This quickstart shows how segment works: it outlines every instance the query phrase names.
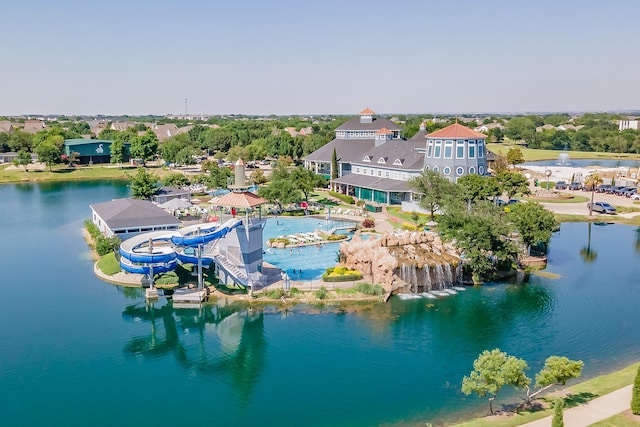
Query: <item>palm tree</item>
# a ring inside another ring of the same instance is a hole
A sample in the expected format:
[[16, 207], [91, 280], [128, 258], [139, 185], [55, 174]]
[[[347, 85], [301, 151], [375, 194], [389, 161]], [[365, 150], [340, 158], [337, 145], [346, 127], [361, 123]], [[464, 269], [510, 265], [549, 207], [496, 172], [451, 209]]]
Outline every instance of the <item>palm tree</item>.
[[588, 224], [588, 243], [586, 247], [584, 247], [580, 250], [580, 254], [583, 259], [586, 263], [591, 263], [597, 258], [597, 254], [591, 247], [591, 232], [592, 224], [590, 221]]
[[[602, 184], [603, 180], [597, 173], [595, 173], [588, 176], [585, 180], [585, 186], [591, 190], [591, 202], [589, 205], [589, 215], [592, 216], [592, 208], [594, 200], [594, 195], [596, 187]], [[590, 232], [590, 227], [589, 230]]]

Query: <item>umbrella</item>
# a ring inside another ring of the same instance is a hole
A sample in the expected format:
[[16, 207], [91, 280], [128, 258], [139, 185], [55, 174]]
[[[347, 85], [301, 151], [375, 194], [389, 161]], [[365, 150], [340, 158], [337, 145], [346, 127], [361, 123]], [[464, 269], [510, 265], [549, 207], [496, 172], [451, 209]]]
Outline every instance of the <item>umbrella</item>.
[[174, 198], [164, 203], [159, 205], [160, 208], [165, 209], [175, 210], [188, 208], [193, 206], [192, 205], [189, 201], [179, 198]]

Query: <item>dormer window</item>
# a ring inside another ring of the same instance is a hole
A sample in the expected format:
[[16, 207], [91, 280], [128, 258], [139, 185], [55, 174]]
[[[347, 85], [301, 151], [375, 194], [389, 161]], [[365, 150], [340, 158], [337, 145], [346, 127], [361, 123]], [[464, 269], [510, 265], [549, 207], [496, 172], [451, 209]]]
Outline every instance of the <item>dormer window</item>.
[[377, 163], [382, 164], [386, 164], [387, 158], [382, 157], [380, 158], [379, 159]]
[[364, 162], [371, 162], [370, 156], [365, 156], [363, 159]]
[[401, 159], [396, 159], [393, 163], [394, 166], [402, 166], [403, 164], [403, 160]]

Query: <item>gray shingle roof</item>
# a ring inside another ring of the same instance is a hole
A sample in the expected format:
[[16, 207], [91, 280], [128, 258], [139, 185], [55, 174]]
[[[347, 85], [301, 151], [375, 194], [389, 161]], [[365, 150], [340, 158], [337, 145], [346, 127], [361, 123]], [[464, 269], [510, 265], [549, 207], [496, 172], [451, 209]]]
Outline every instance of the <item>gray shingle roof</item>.
[[178, 219], [166, 212], [149, 201], [132, 199], [117, 199], [112, 201], [89, 205], [93, 209], [112, 230], [124, 228], [129, 228], [147, 226], [170, 225], [180, 225], [181, 223]]
[[[367, 167], [371, 167], [375, 166], [380, 167], [392, 168], [396, 170], [421, 170], [424, 165], [424, 154], [417, 151], [416, 148], [422, 148], [424, 145], [424, 141], [402, 140], [393, 139], [388, 141], [377, 147], [373, 147], [365, 152], [363, 152], [357, 160], [352, 161], [352, 164]], [[371, 162], [363, 162], [364, 156], [370, 156]], [[381, 157], [386, 159], [386, 163], [382, 164], [377, 162]], [[393, 164], [398, 158], [401, 162], [401, 165]]]
[[368, 152], [374, 147], [375, 143], [373, 139], [355, 139], [351, 140], [339, 139], [335, 139], [307, 156], [305, 160], [316, 162], [331, 162], [333, 150], [335, 147], [338, 160], [338, 162], [345, 163], [349, 163], [362, 160], [362, 153]]
[[347, 184], [360, 187], [385, 191], [404, 192], [411, 191], [407, 181], [396, 180], [385, 178], [374, 177], [352, 173], [331, 181], [340, 184]]
[[336, 128], [336, 131], [380, 130], [380, 129], [385, 128], [391, 131], [402, 131], [402, 128], [395, 124], [389, 120], [384, 118], [374, 118], [371, 123], [360, 123], [360, 117], [356, 117], [349, 120]]

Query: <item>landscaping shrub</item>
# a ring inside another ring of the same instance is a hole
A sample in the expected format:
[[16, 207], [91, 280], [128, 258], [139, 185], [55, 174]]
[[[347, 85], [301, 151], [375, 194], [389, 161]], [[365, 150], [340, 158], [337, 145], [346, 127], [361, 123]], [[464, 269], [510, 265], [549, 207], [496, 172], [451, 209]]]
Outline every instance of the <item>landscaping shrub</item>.
[[154, 283], [157, 285], [172, 285], [179, 284], [180, 281], [178, 276], [175, 271], [169, 271], [171, 272], [161, 273], [154, 277]]
[[362, 223], [362, 227], [366, 229], [370, 229], [374, 227], [375, 226], [375, 222], [374, 219], [370, 218], [365, 218]]
[[403, 222], [401, 226], [402, 228], [403, 229], [413, 231], [417, 231], [420, 227], [420, 226], [405, 222]]
[[336, 267], [334, 268], [328, 268], [325, 272], [322, 277], [323, 281], [328, 282], [345, 282], [359, 280], [363, 277], [362, 273], [356, 270], [350, 270], [344, 267]]
[[635, 378], [632, 392], [631, 409], [632, 413], [636, 415], [640, 415], [640, 366], [638, 372]]
[[97, 237], [101, 235], [101, 233], [99, 229], [91, 220], [92, 219], [85, 219], [84, 223], [85, 227], [90, 235], [94, 240], [98, 238]]
[[315, 293], [316, 298], [321, 299], [325, 299], [328, 297], [328, 293], [325, 287], [320, 287]]
[[281, 288], [277, 288], [279, 289], [275, 289], [264, 292], [264, 296], [271, 299], [279, 299], [285, 296], [286, 294], [285, 290]]
[[96, 238], [95, 249], [99, 256], [103, 256], [109, 253], [109, 252], [113, 252], [117, 251], [121, 243], [121, 239], [115, 236], [114, 237], [106, 238], [102, 236], [99, 236]]
[[560, 400], [559, 398], [554, 401], [554, 413], [552, 421], [552, 427], [562, 427], [564, 426], [563, 417], [563, 411], [564, 403], [561, 398]]
[[119, 263], [115, 256], [114, 252], [110, 252], [105, 255], [101, 257], [97, 264], [99, 269], [106, 275], [111, 276], [121, 271], [121, 268]]
[[347, 238], [347, 235], [339, 234], [331, 234], [333, 235], [329, 235], [327, 238], [328, 241], [333, 241], [342, 240]]
[[355, 204], [355, 200], [353, 197], [336, 192], [330, 191], [329, 194], [331, 196], [337, 198], [342, 201], [348, 204]]
[[357, 283], [354, 287], [357, 292], [367, 295], [371, 295], [380, 296], [384, 294], [384, 289], [379, 284], [373, 285], [369, 283]]

